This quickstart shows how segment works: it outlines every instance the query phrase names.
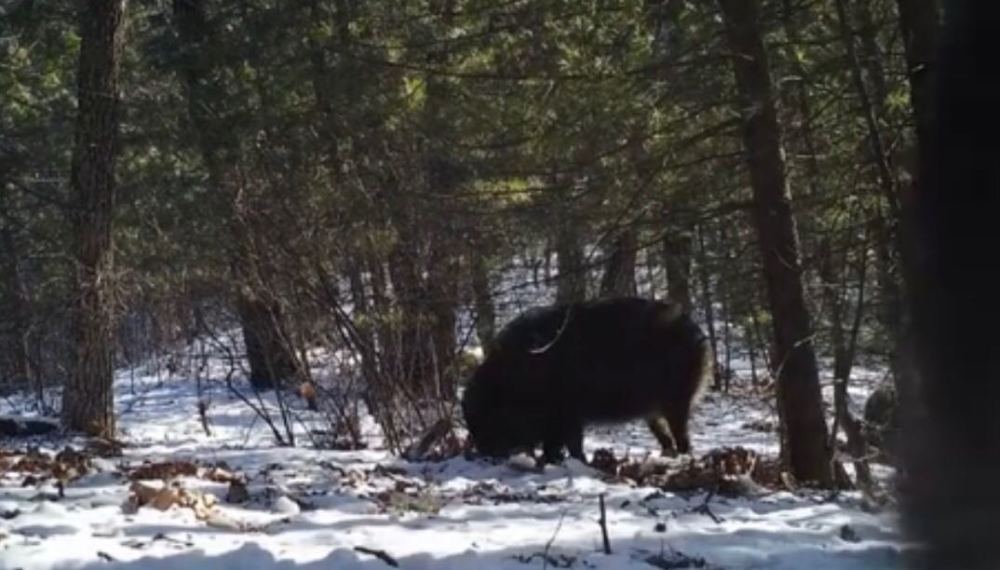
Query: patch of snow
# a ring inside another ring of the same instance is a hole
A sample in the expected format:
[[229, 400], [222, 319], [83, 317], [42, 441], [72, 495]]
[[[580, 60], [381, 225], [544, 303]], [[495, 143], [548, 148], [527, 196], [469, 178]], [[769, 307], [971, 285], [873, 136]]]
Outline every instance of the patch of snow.
[[[220, 381], [230, 372], [223, 358], [208, 359], [201, 388], [190, 378], [121, 373], [116, 380], [116, 403], [126, 444], [123, 457], [96, 461], [96, 471], [66, 484], [63, 499], [52, 485], [23, 486], [21, 477], [0, 478], [0, 569], [311, 569], [382, 570], [391, 567], [377, 553], [383, 553], [402, 568], [508, 570], [551, 567], [626, 569], [654, 569], [649, 560], [704, 559], [709, 568], [880, 569], [901, 567], [905, 545], [898, 533], [895, 512], [866, 512], [858, 493], [842, 493], [834, 501], [820, 495], [777, 492], [754, 498], [711, 497], [704, 512], [705, 493], [671, 494], [653, 488], [609, 481], [596, 470], [573, 459], [538, 470], [527, 456], [504, 461], [468, 460], [458, 457], [439, 462], [407, 462], [391, 455], [380, 442], [373, 420], [364, 418], [371, 447], [357, 451], [326, 451], [309, 446], [309, 429], [323, 427], [321, 418], [296, 404], [293, 426], [300, 447], [277, 446], [268, 427]], [[215, 496], [220, 514], [243, 525], [237, 529], [210, 525], [190, 509], [175, 506], [163, 511], [145, 506], [129, 515], [120, 508], [129, 496], [129, 481], [119, 474], [120, 464], [137, 465], [147, 461], [197, 461], [203, 464], [225, 463], [230, 471], [246, 476], [249, 501], [226, 504], [227, 484], [187, 476], [177, 480], [186, 490]], [[710, 393], [695, 408], [691, 429], [695, 456], [719, 447], [742, 446], [767, 455], [779, 451], [774, 431], [759, 427], [778, 420], [770, 397], [735, 391], [729, 395]], [[618, 456], [659, 459], [659, 446], [642, 421], [618, 426], [594, 426], [586, 431], [585, 452], [608, 447]], [[859, 402], [882, 375], [858, 368], [851, 398]], [[598, 503], [604, 497], [612, 555], [603, 554]], [[30, 440], [52, 454], [73, 442], [52, 437]], [[209, 435], [197, 414], [198, 401], [208, 401]], [[269, 393], [259, 403], [273, 412], [278, 404]], [[874, 465], [877, 477], [890, 478], [890, 468]], [[737, 367], [741, 386], [749, 373]], [[237, 387], [247, 389], [243, 378], [234, 376]], [[833, 398], [827, 381], [823, 394]], [[23, 439], [5, 447], [24, 446]]]

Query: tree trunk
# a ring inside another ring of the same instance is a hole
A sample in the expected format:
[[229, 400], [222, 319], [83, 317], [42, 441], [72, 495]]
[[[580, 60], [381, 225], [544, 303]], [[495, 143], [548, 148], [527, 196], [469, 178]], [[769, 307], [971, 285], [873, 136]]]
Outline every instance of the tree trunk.
[[667, 300], [684, 308], [685, 313], [691, 313], [693, 306], [691, 287], [691, 264], [693, 244], [691, 232], [678, 230], [666, 234], [663, 239], [663, 253], [667, 282]]
[[427, 287], [430, 293], [430, 303], [426, 310], [431, 320], [430, 343], [429, 351], [432, 356], [434, 393], [437, 397], [449, 401], [455, 397], [457, 388], [456, 349], [457, 345], [456, 330], [457, 321], [456, 308], [459, 292], [459, 264], [454, 250], [455, 246], [441, 236], [437, 237], [428, 270]]
[[[706, 244], [704, 238], [704, 227], [700, 224], [697, 228], [699, 247], [698, 267], [702, 290], [703, 308], [705, 315], [710, 344], [713, 355], [719, 355], [717, 333], [715, 327], [716, 323], [711, 281], [708, 265]], [[717, 357], [713, 361], [713, 390], [719, 391], [722, 387], [722, 376]]]
[[[999, 282], [990, 252], [997, 236], [996, 214], [1000, 209], [1000, 163], [997, 159], [997, 133], [1000, 129], [1000, 83], [987, 80], [996, 70], [994, 56], [1000, 48], [1000, 17], [993, 2], [947, 2], [946, 32], [942, 33], [939, 62], [925, 59], [926, 67], [909, 66], [914, 94], [914, 110], [917, 115], [919, 156], [918, 189], [912, 196], [904, 262], [911, 294], [906, 301], [913, 318], [914, 358], [919, 371], [918, 417], [906, 418], [904, 460], [897, 478], [901, 495], [902, 527], [910, 540], [922, 546], [913, 568], [1000, 569], [996, 522], [1000, 509], [1000, 412], [1000, 374], [995, 360], [1000, 334], [991, 315], [1000, 314]], [[918, 59], [916, 45], [934, 37], [934, 29], [927, 29], [920, 38], [911, 24], [906, 48], [910, 62]], [[904, 21], [914, 21], [909, 9], [931, 11], [932, 2], [899, 2]]]
[[482, 253], [471, 252], [471, 278], [476, 318], [476, 331], [482, 346], [484, 350], [491, 344], [495, 334], [496, 314], [490, 283], [489, 272], [485, 257]]
[[78, 105], [71, 177], [71, 186], [75, 201], [74, 231], [76, 239], [72, 334], [75, 351], [72, 370], [64, 389], [62, 412], [65, 427], [97, 436], [115, 437], [115, 422], [113, 404], [113, 260], [112, 223], [116, 197], [115, 179], [119, 102], [119, 77], [124, 35], [125, 0], [93, 0], [80, 6], [80, 52], [78, 74]]
[[234, 279], [238, 286], [234, 302], [243, 332], [252, 387], [259, 390], [271, 389], [286, 380], [296, 379], [300, 371], [296, 353], [284, 329], [283, 315], [277, 302], [269, 299], [272, 295], [266, 290], [265, 281], [249, 224], [254, 213], [240, 181], [239, 166], [239, 143], [229, 126], [218, 118], [226, 114], [216, 111], [226, 103], [215, 90], [206, 56], [211, 47], [204, 2], [200, 0], [174, 0], [174, 9], [181, 45], [180, 70], [186, 84], [189, 117], [196, 130], [204, 164], [208, 172], [210, 184], [218, 191], [229, 209], [229, 229], [234, 247], [230, 255]]
[[10, 331], [9, 349], [13, 368], [13, 379], [17, 387], [33, 387], [37, 389], [38, 403], [44, 407], [45, 403], [42, 397], [43, 392], [40, 380], [36, 373], [30, 354], [30, 327], [31, 303], [30, 294], [25, 280], [22, 256], [13, 232], [9, 227], [3, 227], [0, 231], [0, 244], [4, 251], [0, 258], [7, 261], [0, 266], [7, 282]]
[[[906, 59], [911, 102], [916, 128], [916, 163], [926, 162], [925, 149], [932, 143], [930, 133], [936, 120], [932, 93], [938, 72], [937, 58], [941, 19], [938, 0], [897, 0], [898, 9]], [[893, 308], [898, 319], [897, 349], [892, 358], [893, 371], [898, 371], [895, 384], [900, 409], [904, 415], [909, 413], [916, 402], [915, 394], [916, 372], [912, 368], [916, 355], [911, 354], [912, 314], [906, 309], [913, 306], [908, 297], [913, 285], [906, 276], [911, 273], [902, 270], [901, 293], [897, 294]], [[907, 228], [908, 219], [904, 217], [899, 220], [901, 226], [897, 232], [899, 239], [898, 254], [900, 266], [914, 266], [918, 252], [910, 250], [911, 242], [903, 238], [913, 232]], [[911, 203], [920, 192], [921, 181], [918, 174], [913, 174], [911, 186], [900, 188], [900, 200], [904, 209], [912, 209]], [[917, 173], [917, 166], [912, 166], [911, 172]]]
[[630, 296], [637, 296], [637, 288], [635, 274], [637, 259], [638, 240], [634, 229], [627, 229], [616, 239], [610, 249], [610, 255], [606, 258], [605, 268], [600, 287], [600, 296], [604, 298]]
[[280, 386], [290, 386], [300, 378], [298, 361], [292, 352], [287, 350], [288, 339], [278, 324], [283, 321], [280, 306], [277, 302], [270, 303], [262, 299], [240, 294], [236, 301], [237, 309], [241, 324], [250, 373], [249, 381], [256, 390], [265, 390]]
[[736, 55], [732, 59], [744, 125], [743, 136], [754, 200], [754, 216], [763, 263], [778, 355], [778, 405], [782, 412], [788, 451], [787, 456], [794, 476], [800, 481], [812, 481], [822, 485], [831, 484], [832, 477], [826, 425], [822, 405], [817, 363], [813, 345], [811, 318], [807, 307], [801, 273], [799, 240], [791, 206], [791, 196], [787, 181], [768, 63], [758, 20], [758, 0], [720, 0], [729, 47]]
[[558, 277], [556, 302], [560, 304], [581, 301], [585, 300], [587, 295], [587, 277], [583, 266], [584, 262], [584, 254], [578, 229], [568, 215], [564, 215], [559, 223], [556, 239], [556, 250], [558, 258]]
[[934, 110], [931, 99], [931, 92], [937, 70], [937, 51], [940, 23], [940, 10], [938, 0], [897, 0], [898, 9], [906, 59], [911, 101], [915, 120], [918, 145], [927, 144], [930, 129], [934, 121]]

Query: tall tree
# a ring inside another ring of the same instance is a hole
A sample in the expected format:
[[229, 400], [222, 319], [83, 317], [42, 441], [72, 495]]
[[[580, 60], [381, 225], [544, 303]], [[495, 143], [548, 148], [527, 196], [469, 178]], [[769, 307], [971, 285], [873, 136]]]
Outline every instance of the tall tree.
[[[919, 120], [919, 191], [913, 193], [909, 250], [916, 254], [905, 258], [909, 284], [913, 285], [909, 303], [913, 314], [915, 358], [921, 380], [919, 400], [927, 413], [906, 427], [905, 471], [913, 474], [901, 484], [903, 524], [910, 537], [922, 543], [912, 568], [956, 568], [983, 569], [1000, 567], [995, 520], [1000, 511], [1000, 489], [994, 484], [1000, 477], [1000, 376], [994, 358], [1000, 335], [992, 319], [982, 317], [1000, 312], [997, 274], [982, 246], [996, 242], [996, 213], [1000, 207], [1000, 167], [996, 134], [1000, 126], [1000, 83], [983, 79], [995, 72], [993, 55], [1000, 46], [1000, 17], [994, 3], [970, 1], [949, 2], [940, 47], [923, 54], [929, 58], [940, 57], [940, 65], [910, 72], [922, 75], [925, 99], [914, 99], [916, 113], [927, 112], [924, 121]], [[931, 2], [910, 2], [908, 7], [930, 6]]]
[[64, 390], [62, 412], [66, 428], [106, 437], [114, 436], [115, 427], [112, 386], [113, 376], [113, 260], [112, 223], [116, 199], [115, 168], [119, 119], [119, 81], [124, 35], [125, 0], [95, 0], [80, 4], [79, 23], [81, 41], [78, 74], [78, 106], [71, 178], [74, 201], [73, 223], [76, 236], [73, 326], [75, 357], [72, 371]]
[[817, 362], [813, 346], [811, 319], [805, 298], [800, 262], [801, 254], [781, 145], [781, 131], [777, 118], [768, 60], [759, 21], [759, 4], [757, 0], [720, 0], [728, 45], [734, 55], [732, 59], [743, 124], [743, 138], [754, 203], [753, 211], [763, 263], [774, 329], [778, 376], [778, 404], [784, 427], [788, 460], [793, 473], [799, 480], [829, 484], [831, 480], [831, 454], [828, 444], [819, 383]]
[[174, 0], [173, 7], [180, 39], [179, 71], [186, 83], [190, 123], [196, 135], [210, 184], [218, 193], [220, 213], [228, 223], [231, 268], [237, 283], [234, 304], [242, 328], [251, 384], [258, 389], [267, 389], [300, 376], [299, 364], [285, 325], [286, 315], [268, 283], [268, 272], [263, 266], [261, 247], [254, 236], [258, 203], [248, 186], [252, 185], [243, 157], [238, 129], [246, 109], [228, 99], [226, 79], [231, 76], [223, 66], [226, 61], [225, 46], [217, 33], [214, 37], [204, 0]]
[[907, 75], [910, 85], [911, 103], [916, 121], [916, 128], [918, 144], [929, 144], [929, 132], [933, 125], [935, 108], [931, 96], [937, 70], [938, 38], [941, 18], [938, 0], [897, 0], [902, 35], [907, 67]]

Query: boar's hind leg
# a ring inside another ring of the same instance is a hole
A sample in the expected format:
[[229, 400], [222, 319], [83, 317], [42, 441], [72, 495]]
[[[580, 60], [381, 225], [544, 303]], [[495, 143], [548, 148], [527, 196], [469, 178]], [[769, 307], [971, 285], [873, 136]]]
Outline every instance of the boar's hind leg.
[[647, 425], [661, 446], [663, 456], [672, 456], [676, 455], [676, 449], [674, 439], [667, 421], [664, 417], [658, 415], [647, 419]]

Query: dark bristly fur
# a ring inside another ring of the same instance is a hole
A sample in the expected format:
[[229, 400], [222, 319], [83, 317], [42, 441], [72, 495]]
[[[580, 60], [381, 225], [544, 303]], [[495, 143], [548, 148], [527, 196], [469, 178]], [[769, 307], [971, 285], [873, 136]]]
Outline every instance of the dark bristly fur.
[[576, 459], [583, 460], [583, 429], [590, 423], [617, 423], [644, 417], [666, 454], [691, 452], [687, 425], [692, 406], [704, 388], [713, 358], [702, 330], [675, 305], [634, 298], [623, 298], [534, 309], [516, 318], [498, 335], [484, 362], [476, 370], [464, 394], [462, 408], [472, 441], [479, 452], [489, 456], [506, 456], [519, 451], [532, 451], [541, 442], [547, 462], [560, 461], [564, 445]]

